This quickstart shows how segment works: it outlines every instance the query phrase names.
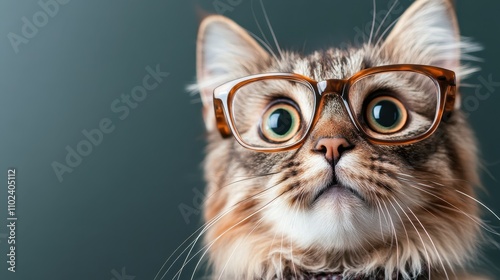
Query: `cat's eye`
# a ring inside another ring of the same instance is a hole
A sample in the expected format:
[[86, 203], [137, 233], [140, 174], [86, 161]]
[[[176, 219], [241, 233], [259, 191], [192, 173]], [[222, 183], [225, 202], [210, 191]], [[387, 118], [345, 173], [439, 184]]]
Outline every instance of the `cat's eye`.
[[288, 101], [280, 100], [281, 101], [274, 102], [266, 109], [261, 119], [260, 132], [264, 140], [271, 142], [278, 143], [286, 142], [295, 136], [299, 129], [300, 125], [300, 113], [295, 105]]
[[367, 136], [380, 141], [406, 141], [417, 136], [425, 135], [428, 131], [432, 129], [439, 117], [440, 109], [439, 105], [440, 89], [435, 80], [428, 76], [418, 72], [408, 71], [388, 71], [363, 76], [351, 84], [347, 96], [348, 104], [359, 127]]
[[397, 98], [390, 96], [379, 96], [372, 99], [367, 105], [365, 111], [365, 120], [371, 129], [379, 133], [385, 134], [394, 133], [402, 129], [406, 123], [408, 116], [405, 106]]
[[231, 113], [233, 128], [243, 143], [249, 146], [267, 149], [271, 149], [299, 141], [306, 135], [307, 131], [313, 120], [315, 103], [316, 102], [314, 90], [308, 84], [292, 79], [265, 79], [267, 80], [250, 81], [237, 89], [231, 100]]

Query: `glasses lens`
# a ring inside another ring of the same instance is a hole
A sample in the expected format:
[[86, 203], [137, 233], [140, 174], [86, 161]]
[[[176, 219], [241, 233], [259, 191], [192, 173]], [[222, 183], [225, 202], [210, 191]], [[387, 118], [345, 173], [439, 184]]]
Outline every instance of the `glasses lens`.
[[234, 94], [231, 105], [231, 111], [234, 127], [239, 136], [241, 141], [250, 146], [256, 148], [277, 148], [286, 147], [297, 143], [304, 137], [312, 122], [314, 113], [315, 95], [313, 90], [310, 85], [302, 81], [290, 79], [267, 79], [252, 82], [240, 87]]
[[351, 85], [348, 98], [354, 117], [366, 134], [376, 139], [400, 141], [412, 139], [422, 135], [429, 130], [437, 118], [439, 93], [439, 87], [433, 79], [423, 74], [407, 71], [395, 71], [373, 74], [362, 78]]

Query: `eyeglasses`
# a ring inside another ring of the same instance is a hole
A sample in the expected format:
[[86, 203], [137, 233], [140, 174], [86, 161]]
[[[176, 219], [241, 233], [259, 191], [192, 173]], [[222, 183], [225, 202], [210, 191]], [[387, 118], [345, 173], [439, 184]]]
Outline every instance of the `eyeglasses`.
[[410, 144], [423, 140], [435, 132], [443, 116], [453, 111], [456, 95], [455, 72], [446, 69], [424, 65], [403, 64], [375, 67], [363, 70], [347, 79], [330, 79], [318, 82], [304, 76], [293, 73], [269, 73], [253, 75], [234, 80], [217, 87], [214, 91], [214, 105], [217, 127], [223, 137], [233, 136], [245, 148], [265, 152], [274, 152], [294, 149], [302, 144], [318, 120], [324, 107], [325, 97], [330, 94], [339, 95], [352, 123], [357, 130], [370, 142], [380, 145], [393, 145]]

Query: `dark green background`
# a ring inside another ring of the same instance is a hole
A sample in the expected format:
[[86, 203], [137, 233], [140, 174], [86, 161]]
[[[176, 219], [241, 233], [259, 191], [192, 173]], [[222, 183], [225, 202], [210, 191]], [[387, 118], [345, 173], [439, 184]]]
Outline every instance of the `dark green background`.
[[[199, 98], [188, 93], [184, 88], [195, 78], [195, 41], [199, 15], [203, 12], [215, 12], [213, 1], [149, 0], [70, 1], [26, 44], [21, 44], [16, 55], [7, 37], [10, 31], [21, 35], [22, 17], [30, 18], [41, 9], [35, 0], [16, 1], [6, 0], [0, 3], [0, 279], [113, 279], [112, 270], [120, 272], [122, 268], [136, 279], [152, 279], [171, 252], [200, 225], [200, 215], [192, 215], [187, 225], [178, 208], [182, 203], [193, 207], [194, 189], [203, 190], [203, 184], [200, 163], [203, 157], [204, 133]], [[282, 48], [307, 51], [348, 42], [361, 42], [356, 32], [371, 22], [372, 1], [295, 1], [263, 1]], [[485, 50], [476, 54], [484, 60], [477, 64], [483, 69], [467, 80], [469, 84], [478, 86], [482, 77], [500, 81], [500, 33], [500, 1], [472, 1], [458, 0], [457, 9], [463, 35], [473, 38], [484, 46]], [[498, 183], [493, 177], [500, 177], [500, 127], [499, 120], [500, 90], [498, 86], [492, 88], [490, 97], [478, 102], [478, 109], [470, 111], [470, 118], [479, 139], [485, 170], [482, 177], [488, 192], [482, 193], [482, 201], [500, 214], [500, 194]], [[115, 127], [81, 164], [59, 182], [51, 166], [52, 161], [64, 162], [67, 144], [74, 148], [84, 137], [80, 131], [97, 128], [100, 120], [107, 117], [111, 119]], [[111, 102], [140, 83], [146, 74], [145, 67], [158, 65], [171, 75], [122, 121], [110, 109]], [[17, 273], [7, 272], [6, 256], [7, 252], [6, 233], [6, 175], [8, 166], [17, 168]], [[223, 13], [255, 33], [259, 33], [251, 9], [252, 0], [241, 0], [241, 4]], [[487, 244], [481, 270], [499, 276], [500, 251]], [[496, 229], [500, 228], [500, 222], [486, 213], [484, 218]], [[256, 18], [264, 26], [262, 12], [256, 0]], [[377, 0], [378, 9], [387, 11], [387, 1]], [[474, 86], [463, 90], [464, 95], [474, 95]], [[407, 7], [410, 0], [400, 0]]]

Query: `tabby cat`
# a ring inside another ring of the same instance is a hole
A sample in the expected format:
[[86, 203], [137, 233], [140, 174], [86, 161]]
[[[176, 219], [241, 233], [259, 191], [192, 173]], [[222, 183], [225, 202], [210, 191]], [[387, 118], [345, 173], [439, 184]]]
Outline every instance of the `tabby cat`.
[[204, 166], [207, 185], [207, 198], [204, 205], [204, 218], [207, 223], [204, 240], [215, 279], [475, 279], [466, 272], [470, 262], [475, 260], [481, 235], [478, 203], [474, 200], [476, 188], [479, 184], [477, 150], [473, 134], [460, 108], [459, 82], [475, 70], [460, 63], [468, 53], [477, 50], [477, 46], [460, 38], [453, 6], [448, 0], [416, 0], [382, 41], [371, 40], [359, 48], [329, 49], [306, 55], [287, 51], [274, 52], [228, 18], [216, 15], [205, 18], [200, 27], [197, 45], [197, 85], [203, 101], [203, 113], [209, 141]]

